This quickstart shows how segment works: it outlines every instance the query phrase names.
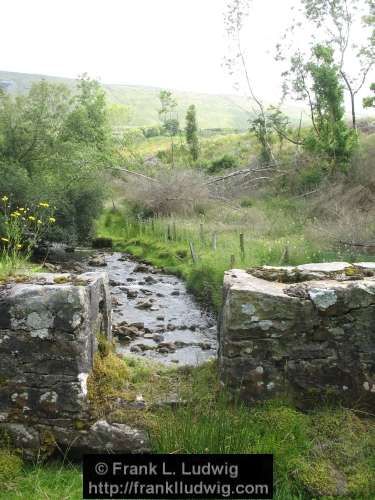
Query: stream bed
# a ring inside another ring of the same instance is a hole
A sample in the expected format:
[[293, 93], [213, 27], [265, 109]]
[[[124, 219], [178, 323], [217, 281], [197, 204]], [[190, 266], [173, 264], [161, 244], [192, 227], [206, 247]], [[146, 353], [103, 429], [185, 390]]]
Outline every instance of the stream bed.
[[183, 281], [172, 275], [166, 274], [148, 265], [138, 263], [122, 253], [103, 253], [96, 253], [88, 262], [89, 270], [96, 270], [100, 267], [109, 273], [113, 311], [112, 319], [114, 336], [117, 341], [117, 350], [119, 354], [145, 357], [169, 365], [198, 365], [216, 356], [217, 343], [216, 324], [214, 317], [202, 309], [187, 290]]

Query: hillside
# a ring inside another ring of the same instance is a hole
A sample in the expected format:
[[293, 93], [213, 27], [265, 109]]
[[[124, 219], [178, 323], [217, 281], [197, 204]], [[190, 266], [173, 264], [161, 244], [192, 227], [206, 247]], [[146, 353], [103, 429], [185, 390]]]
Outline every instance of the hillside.
[[[248, 105], [247, 99], [243, 97], [226, 95], [216, 95], [177, 91], [173, 92], [179, 104], [178, 112], [180, 116], [184, 118], [188, 105], [195, 104], [201, 128], [219, 128], [246, 129], [248, 122], [248, 114], [245, 110]], [[158, 123], [159, 93], [161, 88], [134, 85], [110, 84], [103, 84], [110, 102], [125, 105], [130, 108], [130, 115], [129, 126], [151, 126]], [[73, 79], [42, 75], [0, 71], [0, 81], [10, 82], [9, 91], [15, 93], [25, 93], [33, 83], [43, 78], [52, 82], [64, 83], [70, 86], [74, 85]], [[292, 117], [296, 117], [300, 112], [297, 107], [288, 107], [287, 112]]]

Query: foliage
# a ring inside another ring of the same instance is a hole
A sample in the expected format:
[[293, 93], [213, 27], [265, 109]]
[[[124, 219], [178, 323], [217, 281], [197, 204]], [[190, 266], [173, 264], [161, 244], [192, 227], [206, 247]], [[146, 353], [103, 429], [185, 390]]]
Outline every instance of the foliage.
[[[356, 128], [356, 99], [373, 67], [375, 62], [375, 27], [374, 18], [375, 6], [373, 0], [302, 0], [302, 8], [294, 14], [292, 23], [284, 37], [287, 40], [296, 35], [298, 28], [303, 29], [304, 39], [311, 29], [311, 44], [316, 45], [320, 44], [329, 47], [333, 50], [334, 63], [337, 67], [339, 77], [350, 97], [351, 105], [352, 124], [354, 129]], [[278, 59], [284, 59], [287, 49], [285, 44], [278, 44]]]
[[4, 94], [0, 98], [0, 191], [7, 195], [15, 205], [22, 206], [35, 203], [41, 199], [48, 199], [51, 205], [56, 207], [58, 224], [49, 230], [48, 237], [55, 240], [83, 241], [90, 235], [94, 218], [98, 215], [103, 197], [104, 187], [97, 174], [99, 170], [111, 160], [112, 154], [110, 134], [108, 126], [104, 93], [98, 83], [84, 76], [78, 82], [76, 94], [72, 96], [70, 90], [63, 85], [44, 82], [34, 83], [28, 94], [14, 97]]
[[194, 105], [191, 105], [188, 109], [186, 116], [186, 127], [185, 131], [186, 135], [186, 141], [192, 158], [195, 162], [198, 159], [199, 155], [198, 127], [196, 117], [196, 109]]
[[310, 106], [311, 116], [313, 126], [307, 134], [302, 143], [305, 149], [319, 156], [328, 157], [332, 162], [332, 170], [338, 167], [345, 169], [357, 145], [357, 135], [346, 126], [344, 115], [344, 102], [343, 89], [339, 79], [339, 69], [334, 61], [332, 48], [316, 44], [313, 49], [311, 59], [305, 63], [301, 53], [297, 53], [292, 59], [290, 74], [294, 91], [301, 100], [307, 100]]
[[27, 207], [16, 207], [12, 208], [8, 197], [5, 195], [0, 198], [0, 248], [2, 248], [1, 256], [2, 260], [9, 263], [11, 267], [16, 267], [22, 256], [28, 258], [33, 250], [47, 233], [50, 225], [56, 222], [53, 210], [47, 202], [39, 202], [36, 207], [31, 208]]
[[207, 170], [211, 173], [215, 173], [219, 171], [224, 170], [234, 169], [238, 167], [238, 163], [237, 159], [232, 156], [228, 154], [226, 154], [222, 156], [222, 157], [215, 160], [212, 160], [211, 164]]
[[179, 129], [179, 125], [178, 116], [176, 110], [177, 106], [177, 102], [170, 91], [162, 90], [159, 95], [161, 106], [159, 110], [159, 116], [168, 135], [173, 136], [177, 135]]
[[20, 476], [22, 469], [22, 460], [17, 455], [6, 449], [0, 447], [0, 483], [3, 485], [7, 483], [11, 484], [10, 483]]
[[363, 106], [366, 108], [375, 108], [375, 83], [372, 83], [370, 87], [370, 89], [374, 94], [373, 96], [364, 98], [363, 102]]
[[142, 131], [146, 139], [163, 135], [164, 131], [162, 127], [156, 126], [152, 126], [154, 127], [150, 127], [142, 128]]

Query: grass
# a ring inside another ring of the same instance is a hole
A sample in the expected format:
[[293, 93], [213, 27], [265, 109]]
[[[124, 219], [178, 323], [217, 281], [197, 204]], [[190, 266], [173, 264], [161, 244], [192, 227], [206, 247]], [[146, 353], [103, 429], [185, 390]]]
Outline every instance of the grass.
[[[17, 472], [3, 481], [0, 491], [0, 500], [14, 500], [18, 499], [27, 500], [82, 500], [82, 475], [79, 467], [67, 464], [55, 463], [57, 464], [43, 465], [26, 465], [22, 468], [18, 469]], [[0, 449], [0, 458], [2, 453]]]
[[[322, 496], [328, 498], [337, 491], [337, 473], [343, 479], [348, 497], [364, 500], [374, 498], [375, 486], [372, 472], [375, 465], [373, 451], [375, 444], [375, 425], [373, 420], [360, 418], [351, 410], [339, 408], [321, 408], [306, 415], [282, 401], [275, 401], [259, 404], [250, 408], [230, 399], [220, 387], [216, 363], [210, 362], [197, 368], [168, 369], [133, 358], [122, 360], [118, 358], [114, 365], [123, 370], [122, 389], [127, 396], [131, 390], [135, 394], [142, 394], [147, 402], [151, 404], [157, 394], [148, 392], [147, 388], [152, 380], [153, 390], [162, 393], [167, 389], [185, 403], [174, 408], [156, 406], [145, 412], [138, 411], [137, 425], [147, 428], [150, 433], [153, 452], [161, 453], [273, 453], [275, 457], [275, 483], [277, 500], [309, 499]], [[0, 478], [4, 462], [9, 476], [3, 481], [0, 499], [81, 499], [81, 473], [78, 467], [67, 464], [48, 464], [21, 467], [20, 462], [6, 450], [0, 452]], [[118, 396], [120, 389], [118, 372], [113, 369], [113, 359], [109, 352], [101, 358], [109, 357], [105, 367], [101, 366], [101, 376], [106, 376], [106, 387], [111, 388], [111, 382]], [[112, 416], [118, 422], [131, 422], [135, 416], [123, 409]], [[14, 463], [13, 469], [9, 475], [9, 463]], [[1, 460], [2, 455], [6, 457], [6, 462]]]
[[[130, 253], [157, 266], [165, 269], [185, 279], [188, 287], [197, 297], [215, 310], [219, 310], [221, 302], [221, 290], [224, 272], [232, 267], [246, 269], [254, 266], [287, 264], [294, 265], [312, 262], [339, 260], [368, 260], [370, 257], [322, 248], [305, 237], [304, 228], [307, 223], [303, 202], [293, 202], [281, 198], [265, 200], [262, 205], [245, 207], [235, 212], [222, 208], [209, 211], [205, 217], [175, 218], [161, 218], [137, 222], [129, 211], [107, 211], [98, 222], [98, 233], [104, 237], [111, 237], [115, 244], [115, 249]], [[198, 261], [193, 262], [188, 242], [192, 243]], [[240, 248], [240, 233], [244, 234], [244, 255]], [[216, 235], [216, 250], [212, 247], [214, 234]]]
[[10, 258], [3, 252], [0, 256], [0, 281], [5, 280], [10, 277], [13, 276], [28, 274], [38, 269], [40, 266], [31, 265], [29, 261], [21, 256], [14, 257]]

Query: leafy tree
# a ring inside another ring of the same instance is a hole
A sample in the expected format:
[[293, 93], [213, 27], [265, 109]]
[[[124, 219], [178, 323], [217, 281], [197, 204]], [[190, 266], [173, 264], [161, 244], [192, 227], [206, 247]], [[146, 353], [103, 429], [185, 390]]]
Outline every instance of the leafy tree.
[[199, 158], [199, 149], [198, 128], [196, 116], [196, 109], [194, 105], [190, 105], [187, 111], [186, 118], [186, 130], [185, 128], [186, 136], [186, 140], [192, 159], [195, 161]]
[[373, 96], [368, 97], [364, 98], [363, 102], [363, 106], [366, 108], [375, 108], [375, 87], [375, 83], [372, 83], [370, 87], [370, 89], [374, 94]]
[[78, 80], [77, 87], [78, 92], [71, 100], [72, 109], [66, 120], [65, 127], [65, 131], [63, 135], [64, 140], [76, 142], [90, 145], [94, 145], [100, 150], [104, 150], [108, 144], [110, 137], [110, 130], [106, 102], [105, 92], [97, 81], [91, 79], [85, 74]]
[[345, 113], [343, 88], [340, 79], [340, 70], [334, 59], [333, 49], [322, 45], [317, 45], [313, 48], [311, 58], [305, 63], [300, 52], [292, 58], [292, 64], [289, 75], [292, 81], [293, 88], [299, 99], [308, 101], [310, 108], [312, 122], [313, 126], [304, 139], [302, 143], [306, 150], [319, 154], [323, 154], [331, 160], [334, 169], [337, 165], [345, 168], [357, 144], [357, 134], [350, 130], [346, 124], [344, 114]]
[[0, 98], [0, 192], [6, 194], [15, 204], [28, 205], [39, 200], [47, 200], [51, 205], [56, 207], [56, 223], [49, 233], [50, 238], [72, 242], [83, 241], [90, 235], [94, 221], [100, 211], [104, 190], [103, 178], [97, 173], [111, 161], [112, 153], [111, 138], [107, 120], [107, 113], [104, 94], [97, 83], [85, 77], [78, 82], [76, 95], [63, 85], [50, 84], [44, 81], [33, 84], [28, 94], [14, 97], [4, 93]]
[[[306, 30], [306, 20], [310, 25], [313, 31], [311, 36], [313, 45], [321, 44], [329, 46], [333, 49], [334, 56], [340, 77], [350, 98], [351, 104], [352, 126], [356, 129], [356, 98], [363, 87], [369, 74], [375, 63], [375, 0], [301, 0], [302, 9], [298, 13], [284, 38], [288, 39], [290, 35], [294, 35], [298, 27], [302, 27]], [[278, 44], [278, 59], [285, 59], [285, 46]], [[360, 38], [357, 33], [361, 33]]]
[[172, 165], [174, 165], [174, 138], [178, 133], [180, 128], [179, 123], [178, 116], [176, 110], [177, 106], [177, 102], [172, 93], [166, 90], [162, 90], [159, 94], [160, 104], [161, 102], [161, 107], [159, 110], [159, 116], [163, 124], [165, 130], [169, 136], [171, 141], [171, 149]]

